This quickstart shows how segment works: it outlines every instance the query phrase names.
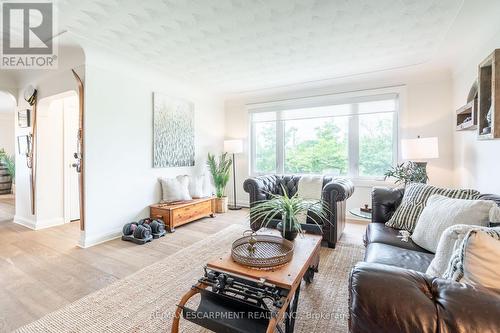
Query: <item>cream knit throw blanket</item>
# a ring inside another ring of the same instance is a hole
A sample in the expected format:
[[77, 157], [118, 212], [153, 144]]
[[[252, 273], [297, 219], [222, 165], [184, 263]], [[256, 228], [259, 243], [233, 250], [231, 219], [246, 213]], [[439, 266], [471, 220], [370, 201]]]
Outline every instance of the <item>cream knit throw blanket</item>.
[[[302, 176], [298, 183], [297, 197], [307, 200], [316, 201], [323, 199], [322, 198], [323, 180], [323, 176]], [[304, 224], [307, 222], [307, 212], [303, 212], [297, 216], [299, 223]]]

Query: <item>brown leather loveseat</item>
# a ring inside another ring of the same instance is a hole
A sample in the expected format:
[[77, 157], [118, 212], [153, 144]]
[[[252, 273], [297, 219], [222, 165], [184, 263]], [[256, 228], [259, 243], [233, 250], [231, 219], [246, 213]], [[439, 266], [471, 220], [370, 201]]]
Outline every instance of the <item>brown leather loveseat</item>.
[[[410, 241], [404, 243], [398, 237], [399, 231], [383, 224], [388, 221], [401, 201], [404, 191], [399, 189], [375, 188], [372, 193], [373, 218], [366, 231], [365, 240], [366, 251], [364, 262], [358, 263], [351, 272], [349, 287], [349, 310], [350, 314], [349, 327], [351, 333], [404, 332], [422, 332], [445, 333], [500, 332], [500, 295], [479, 287], [472, 286], [426, 275], [425, 272], [434, 255]], [[494, 200], [500, 204], [500, 196], [482, 195], [483, 199]]]

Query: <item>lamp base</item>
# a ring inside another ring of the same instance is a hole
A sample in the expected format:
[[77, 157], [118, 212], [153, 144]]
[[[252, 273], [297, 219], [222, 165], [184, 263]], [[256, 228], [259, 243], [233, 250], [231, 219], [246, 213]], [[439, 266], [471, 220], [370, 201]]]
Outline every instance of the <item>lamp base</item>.
[[242, 208], [243, 207], [235, 206], [229, 206], [228, 209], [231, 210], [241, 210]]
[[428, 177], [426, 167], [427, 169], [427, 162], [418, 162], [412, 161], [417, 167], [417, 168], [421, 169], [423, 174], [424, 174], [425, 179], [424, 180], [423, 178], [421, 182], [425, 184], [427, 183], [429, 178]]

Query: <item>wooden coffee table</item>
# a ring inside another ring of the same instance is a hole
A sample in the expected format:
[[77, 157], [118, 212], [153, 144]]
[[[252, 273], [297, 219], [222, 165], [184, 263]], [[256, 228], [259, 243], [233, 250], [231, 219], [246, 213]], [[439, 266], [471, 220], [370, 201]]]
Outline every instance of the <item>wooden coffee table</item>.
[[[231, 252], [229, 248], [220, 257], [208, 262], [205, 268], [205, 274], [181, 299], [178, 305], [173, 322], [171, 332], [177, 333], [181, 314], [188, 320], [213, 331], [236, 332], [264, 332], [269, 333], [282, 330], [280, 325], [284, 324], [286, 333], [293, 332], [302, 278], [308, 283], [312, 282], [313, 277], [318, 268], [321, 239], [321, 235], [304, 234], [297, 237], [294, 242], [295, 246], [293, 258], [289, 263], [271, 270], [261, 270], [248, 267], [235, 262], [231, 257]], [[185, 306], [189, 299], [197, 294], [201, 294], [200, 304], [197, 310], [191, 310]], [[265, 318], [259, 318], [255, 315], [250, 316], [244, 315], [239, 318], [235, 314], [241, 314], [246, 312], [250, 314], [255, 312], [271, 314]], [[276, 230], [262, 229], [258, 233], [279, 234]], [[271, 300], [273, 304], [272, 309], [263, 302], [264, 299]], [[225, 316], [211, 313], [211, 309], [222, 312]], [[243, 294], [244, 300], [236, 299]]]

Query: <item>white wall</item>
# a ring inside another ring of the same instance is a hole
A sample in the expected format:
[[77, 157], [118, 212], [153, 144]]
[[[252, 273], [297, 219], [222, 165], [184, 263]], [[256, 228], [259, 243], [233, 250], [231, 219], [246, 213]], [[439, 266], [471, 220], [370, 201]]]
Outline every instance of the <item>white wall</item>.
[[[81, 48], [73, 47], [61, 47], [59, 50], [59, 56], [60, 60], [58, 69], [54, 70], [45, 70], [17, 71], [18, 75], [17, 79], [18, 103], [18, 108], [28, 108], [29, 106], [25, 100], [23, 94], [25, 89], [28, 85], [32, 85], [38, 90], [38, 101], [43, 105], [44, 99], [70, 91], [76, 92], [77, 87], [76, 82], [71, 71], [73, 67], [84, 80], [85, 76], [85, 67], [84, 69], [85, 56]], [[37, 229], [50, 226], [58, 223], [47, 216], [51, 215], [37, 209], [44, 206], [44, 202], [50, 202], [51, 179], [45, 177], [42, 173], [42, 177], [37, 176], [36, 197], [37, 201], [35, 215], [31, 211], [31, 198], [30, 173], [26, 163], [26, 156], [16, 153], [16, 212], [14, 220], [17, 223], [33, 229]], [[32, 128], [21, 128], [16, 125], [15, 129], [16, 133], [16, 137], [31, 133]], [[41, 158], [41, 152], [37, 157]]]
[[9, 155], [14, 155], [15, 151], [15, 105], [12, 103], [10, 106], [11, 111], [7, 112], [0, 112], [0, 149], [4, 149]]
[[16, 108], [16, 101], [14, 96], [17, 94], [17, 90], [15, 89], [16, 83], [10, 76], [3, 72], [0, 72], [0, 148], [2, 148], [10, 155], [14, 155], [16, 146], [15, 143], [15, 116], [17, 115]]
[[[86, 216], [85, 237], [80, 244], [86, 247], [119, 235], [125, 223], [149, 216], [149, 205], [160, 201], [160, 188], [157, 177], [173, 177], [180, 174], [192, 174], [204, 172], [207, 152], [221, 152], [224, 134], [224, 106], [222, 100], [191, 87], [170, 79], [165, 75], [142, 67], [137, 63], [128, 63], [117, 55], [108, 55], [86, 49], [86, 107], [85, 122]], [[152, 167], [153, 145], [153, 110], [152, 99], [154, 91], [193, 101], [195, 108], [195, 167], [190, 167], [156, 169]]]
[[15, 99], [17, 96], [17, 82], [11, 71], [1, 70], [0, 68], [0, 91], [6, 92], [13, 96]]
[[[454, 136], [455, 144], [455, 164], [456, 168], [455, 179], [456, 184], [463, 187], [471, 187], [485, 193], [500, 193], [500, 177], [498, 177], [498, 168], [500, 161], [499, 155], [500, 147], [500, 140], [493, 140], [481, 141], [477, 140], [477, 135], [476, 131], [466, 131], [462, 132], [455, 132]], [[477, 49], [473, 56], [467, 58], [463, 65], [455, 68], [453, 74], [453, 108], [452, 115], [454, 115], [454, 110], [465, 104], [469, 90], [472, 84], [477, 77], [477, 72], [478, 64], [492, 52], [496, 48], [500, 48], [500, 30], [494, 34], [492, 38]]]
[[[451, 80], [450, 73], [446, 71], [434, 71], [419, 67], [409, 69], [389, 71], [382, 73], [376, 73], [339, 80], [334, 80], [254, 92], [232, 96], [225, 102], [226, 118], [226, 138], [237, 138], [244, 139], [246, 144], [246, 152], [237, 156], [237, 180], [238, 202], [243, 205], [248, 204], [248, 194], [243, 191], [242, 183], [249, 176], [249, 162], [248, 158], [249, 142], [249, 128], [248, 117], [245, 104], [292, 98], [380, 88], [401, 85], [405, 86], [405, 93], [402, 99], [403, 103], [400, 117], [400, 139], [409, 138], [435, 136], [439, 137], [440, 158], [429, 162], [428, 169], [431, 184], [439, 186], [451, 186], [453, 182], [453, 163], [451, 99]], [[355, 181], [356, 189], [355, 193], [348, 203], [349, 208], [358, 207], [371, 201], [370, 193], [373, 185], [381, 185], [380, 182], [367, 182]], [[231, 196], [232, 187], [228, 187], [228, 191]]]
[[[26, 106], [21, 93], [29, 83], [39, 90], [39, 100], [72, 90], [76, 92], [76, 82], [70, 70], [76, 67], [78, 73], [85, 83], [85, 149], [84, 153], [85, 171], [85, 230], [82, 234], [80, 246], [87, 247], [120, 235], [123, 224], [149, 215], [149, 205], [160, 201], [160, 188], [157, 180], [158, 176], [173, 177], [180, 174], [199, 174], [204, 172], [207, 152], [219, 153], [222, 149], [224, 130], [224, 105], [222, 99], [172, 79], [166, 74], [138, 63], [125, 60], [123, 56], [90, 44], [86, 41], [79, 41], [86, 54], [72, 47], [60, 54], [60, 68], [55, 71], [32, 71], [19, 74], [14, 85], [18, 94], [20, 107]], [[195, 104], [195, 167], [154, 169], [152, 165], [152, 109], [152, 91], [162, 92], [169, 95], [190, 100]], [[17, 155], [18, 168], [16, 178], [18, 185], [16, 197], [16, 222], [35, 229], [48, 225], [38, 225], [37, 222], [49, 219], [46, 200], [50, 197], [50, 192], [45, 191], [50, 181], [48, 176], [38, 180], [37, 194], [39, 199], [36, 215], [31, 215], [30, 207], [29, 170], [24, 156]], [[16, 135], [27, 134], [31, 129], [16, 129]], [[4, 83], [2, 77], [0, 87], [11, 87], [11, 81]], [[47, 125], [42, 111], [41, 120], [42, 126]], [[41, 166], [42, 173], [48, 169]]]

